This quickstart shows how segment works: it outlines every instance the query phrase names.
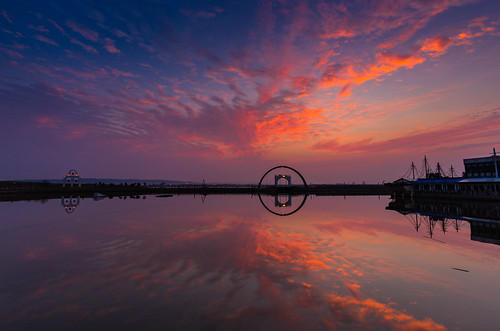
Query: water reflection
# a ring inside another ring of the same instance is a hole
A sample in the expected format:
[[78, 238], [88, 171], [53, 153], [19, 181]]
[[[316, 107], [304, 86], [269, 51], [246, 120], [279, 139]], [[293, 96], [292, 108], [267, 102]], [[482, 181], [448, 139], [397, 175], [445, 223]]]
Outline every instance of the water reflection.
[[469, 223], [471, 234], [471, 240], [500, 245], [500, 206], [497, 202], [465, 201], [420, 200], [412, 199], [397, 199], [388, 204], [387, 209], [397, 211], [405, 216], [411, 223], [417, 232], [423, 228], [427, 233], [430, 238], [433, 238], [436, 231], [440, 231], [444, 234], [451, 229], [457, 232], [463, 228], [465, 223]]
[[67, 197], [61, 197], [61, 204], [64, 208], [67, 213], [73, 213], [78, 205], [80, 204], [80, 198], [79, 196], [74, 198], [71, 196]]
[[[275, 215], [280, 216], [288, 216], [293, 214], [300, 210], [306, 202], [308, 195], [285, 194], [265, 195], [258, 194], [259, 200], [266, 210]], [[73, 213], [78, 205], [80, 204], [80, 196], [74, 198], [70, 196], [68, 197], [61, 197], [61, 204], [67, 213]], [[93, 194], [93, 201], [100, 201], [106, 199], [113, 199], [113, 197], [98, 193]], [[134, 199], [146, 199], [146, 195], [132, 195], [128, 196], [125, 195], [121, 196], [115, 196], [119, 199], [127, 200], [127, 198]], [[155, 196], [158, 198], [162, 198], [173, 197], [173, 194], [163, 194]], [[202, 204], [205, 203], [207, 195], [205, 194], [200, 195]]]
[[[289, 216], [295, 213], [301, 209], [304, 205], [307, 199], [308, 195], [277, 194], [273, 195], [263, 195], [259, 194], [259, 200], [266, 210], [275, 215], [280, 216]], [[293, 201], [295, 201], [295, 205], [294, 207]]]
[[[64, 214], [54, 201], [28, 209], [20, 216], [18, 212], [28, 203], [0, 205], [3, 220], [0, 224], [0, 293], [0, 328], [33, 329], [93, 328], [188, 329], [297, 330], [346, 329], [350, 330], [373, 329], [443, 330], [447, 326], [466, 329], [480, 322], [482, 326], [494, 327], [496, 320], [484, 317], [493, 314], [499, 288], [494, 281], [499, 270], [497, 251], [485, 253], [489, 264], [477, 261], [471, 250], [463, 246], [458, 256], [454, 250], [436, 250], [427, 243], [422, 243], [405, 233], [406, 227], [400, 226], [400, 215], [384, 209], [386, 202], [368, 198], [348, 199], [318, 198], [308, 201], [308, 207], [284, 220], [268, 214], [256, 199], [246, 196], [213, 196], [203, 203], [189, 195], [164, 199], [107, 199], [97, 202], [85, 198], [71, 222], [58, 222], [58, 213]], [[454, 261], [453, 267], [470, 270], [467, 279], [448, 274], [449, 267], [443, 270], [441, 261]], [[292, 196], [291, 209], [299, 205], [303, 198]], [[478, 286], [478, 279], [490, 285], [487, 290], [467, 286]], [[275, 207], [275, 196], [269, 196], [270, 207]], [[40, 219], [54, 220], [39, 226]], [[286, 203], [287, 195], [278, 200]]]

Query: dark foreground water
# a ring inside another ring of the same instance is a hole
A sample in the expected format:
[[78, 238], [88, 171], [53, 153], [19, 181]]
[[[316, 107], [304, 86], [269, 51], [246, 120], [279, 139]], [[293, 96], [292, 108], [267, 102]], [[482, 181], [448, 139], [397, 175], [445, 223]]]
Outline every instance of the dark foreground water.
[[60, 201], [0, 203], [0, 329], [130, 329], [153, 330], [182, 329], [247, 330], [398, 329], [413, 330], [430, 329], [492, 330], [497, 328], [500, 321], [500, 245], [471, 240], [469, 222], [446, 223], [435, 224], [431, 240], [425, 221], [417, 233], [411, 218], [385, 209], [389, 202], [388, 197], [313, 197], [296, 213], [283, 218], [269, 213], [255, 196], [207, 196], [203, 204], [201, 197], [181, 196], [162, 198], [149, 196], [145, 199], [81, 200], [73, 212], [68, 214]]

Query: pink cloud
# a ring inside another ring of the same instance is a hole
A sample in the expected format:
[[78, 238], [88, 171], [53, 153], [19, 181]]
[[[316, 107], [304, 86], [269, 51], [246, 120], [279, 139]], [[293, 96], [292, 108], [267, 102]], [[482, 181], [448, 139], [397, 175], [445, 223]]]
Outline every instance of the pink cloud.
[[317, 84], [317, 79], [313, 76], [294, 76], [296, 77], [291, 77], [290, 82], [290, 86], [295, 90], [298, 95], [297, 97], [301, 98], [309, 95], [313, 91]]
[[15, 32], [2, 28], [0, 28], [0, 30], [13, 36], [16, 38], [24, 38], [23, 34], [19, 32]]
[[70, 74], [80, 79], [85, 80], [95, 80], [104, 78], [108, 73], [103, 69], [99, 69], [92, 71], [79, 71], [74, 69], [70, 67], [53, 67], [54, 70]]
[[63, 28], [57, 23], [54, 21], [50, 19], [47, 20], [52, 24], [52, 25], [64, 35], [68, 35], [67, 34]]
[[319, 55], [319, 59], [317, 61], [314, 66], [318, 69], [323, 67], [329, 63], [329, 58], [336, 55], [340, 55], [340, 53], [334, 53], [333, 50], [327, 50], [327, 51]]
[[99, 36], [98, 32], [95, 31], [85, 27], [69, 19], [66, 23], [69, 28], [78, 33], [85, 38], [91, 41], [96, 42], [99, 40]]
[[104, 39], [105, 43], [105, 46], [104, 46], [107, 51], [111, 53], [120, 53], [120, 50], [115, 47], [115, 43], [112, 39], [108, 38], [106, 38]]
[[44, 116], [38, 116], [35, 120], [37, 123], [37, 127], [40, 128], [59, 128], [59, 127], [62, 122], [62, 120], [56, 119], [52, 117]]
[[133, 73], [129, 72], [122, 71], [115, 68], [111, 68], [111, 70], [110, 70], [112, 74], [118, 77], [136, 77], [137, 75]]
[[204, 10], [196, 11], [192, 11], [184, 9], [180, 9], [179, 11], [186, 16], [191, 18], [195, 20], [199, 18], [212, 18], [216, 16], [218, 12], [216, 11], [212, 12], [202, 11]]
[[282, 86], [284, 82], [288, 80], [289, 74], [290, 65], [284, 64], [281, 66], [270, 70], [273, 72], [268, 74], [265, 82], [261, 85], [256, 88], [258, 95], [258, 102], [261, 104], [265, 103], [271, 99], [279, 90]]
[[83, 43], [76, 39], [72, 38], [71, 37], [71, 42], [80, 46], [86, 50], [87, 51], [91, 53], [93, 53], [97, 54], [98, 52], [95, 48], [89, 45], [87, 45]]
[[12, 57], [20, 59], [24, 58], [24, 55], [23, 55], [17, 51], [16, 51], [9, 49], [1, 47], [0, 46], [0, 51], [5, 52], [3, 53], [7, 54]]
[[421, 2], [397, 2], [390, 0], [384, 0], [382, 1], [375, 1], [364, 4], [365, 8], [364, 14], [360, 15], [353, 12], [351, 8], [341, 3], [334, 3], [330, 4], [325, 2], [319, 5], [318, 9], [321, 14], [320, 27], [321, 31], [318, 35], [322, 38], [350, 38], [361, 35], [379, 35], [397, 28], [401, 31], [395, 36], [393, 36], [380, 47], [392, 47], [399, 42], [408, 40], [413, 35], [424, 27], [435, 16], [451, 7], [461, 5], [469, 1], [451, 1]]
[[351, 219], [347, 220], [343, 219], [339, 219], [328, 223], [319, 223], [313, 224], [317, 229], [324, 232], [329, 232], [338, 235], [345, 231], [353, 231], [366, 234], [372, 236], [376, 236], [376, 230], [370, 227], [371, 222], [367, 221], [359, 221]]
[[60, 46], [56, 42], [44, 36], [40, 35], [35, 35], [34, 38], [45, 43], [50, 44], [56, 46]]
[[5, 10], [1, 10], [3, 11], [0, 11], [0, 15], [4, 17], [9, 23], [13, 24], [13, 21], [12, 20]]
[[124, 38], [128, 40], [130, 40], [131, 37], [126, 33], [119, 29], [115, 29], [117, 28], [113, 29], [113, 33], [116, 37], [120, 38]]
[[43, 26], [39, 25], [41, 26], [35, 26], [37, 27], [30, 25], [28, 25], [29, 28], [35, 30], [40, 31], [38, 32], [49, 33], [49, 30]]

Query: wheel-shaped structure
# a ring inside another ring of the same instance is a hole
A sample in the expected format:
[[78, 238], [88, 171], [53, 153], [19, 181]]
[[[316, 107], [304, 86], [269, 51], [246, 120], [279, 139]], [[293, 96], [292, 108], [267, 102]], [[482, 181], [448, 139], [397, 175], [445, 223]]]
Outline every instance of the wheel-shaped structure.
[[288, 216], [298, 211], [304, 205], [307, 198], [306, 190], [307, 186], [305, 178], [296, 170], [291, 167], [282, 165], [271, 168], [263, 175], [258, 185], [259, 199], [266, 210], [275, 215], [280, 216]]
[[[281, 165], [272, 168], [265, 173], [262, 177], [259, 182], [258, 188], [260, 189], [263, 185], [263, 181], [265, 186], [266, 175], [267, 176], [276, 170], [280, 170], [282, 169], [286, 171], [287, 170], [291, 171], [297, 175], [301, 180], [304, 187], [308, 187], [305, 178], [298, 171], [291, 167], [283, 165]], [[279, 181], [279, 176], [288, 182], [288, 186], [292, 186], [292, 178], [290, 174], [284, 174], [278, 173], [280, 174], [274, 174], [274, 185], [278, 187]], [[269, 183], [266, 185], [269, 186]]]

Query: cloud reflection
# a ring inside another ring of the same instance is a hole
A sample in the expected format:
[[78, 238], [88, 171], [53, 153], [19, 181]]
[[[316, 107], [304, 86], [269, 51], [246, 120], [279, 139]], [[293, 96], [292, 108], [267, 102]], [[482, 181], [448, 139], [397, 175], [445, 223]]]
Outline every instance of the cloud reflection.
[[[359, 270], [358, 259], [342, 244], [332, 238], [311, 230], [307, 231], [257, 218], [196, 216], [170, 217], [160, 214], [148, 214], [156, 215], [145, 223], [123, 215], [124, 219], [101, 224], [98, 228], [84, 226], [72, 234], [52, 234], [50, 244], [39, 238], [16, 245], [12, 263], [17, 275], [6, 275], [7, 295], [13, 303], [1, 313], [7, 324], [29, 326], [19, 321], [32, 321], [42, 326], [52, 322], [58, 325], [84, 319], [89, 326], [126, 324], [153, 327], [168, 325], [180, 328], [307, 329], [327, 328], [358, 329], [373, 325], [394, 329], [418, 330], [425, 329], [439, 330], [444, 328], [429, 319], [420, 320], [405, 312], [369, 297], [358, 282], [365, 276]], [[31, 280], [28, 285], [18, 280], [26, 277]]]

